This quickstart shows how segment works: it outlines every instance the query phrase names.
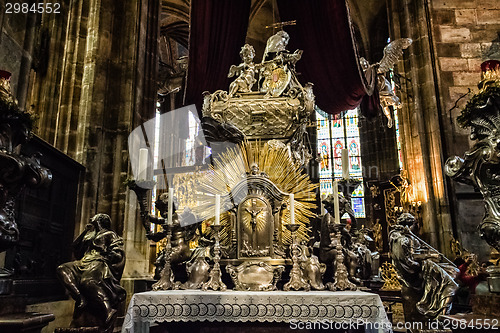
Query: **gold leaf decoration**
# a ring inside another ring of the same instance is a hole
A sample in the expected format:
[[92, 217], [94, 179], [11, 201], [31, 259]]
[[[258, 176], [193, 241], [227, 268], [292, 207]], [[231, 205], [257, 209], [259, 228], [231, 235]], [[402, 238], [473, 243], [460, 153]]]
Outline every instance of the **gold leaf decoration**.
[[[213, 220], [215, 205], [215, 194], [221, 194], [221, 210], [227, 210], [235, 207], [231, 192], [237, 184], [246, 179], [247, 173], [251, 172], [250, 166], [255, 163], [259, 168], [259, 172], [263, 172], [276, 186], [281, 192], [294, 194], [295, 200], [295, 221], [301, 225], [297, 233], [297, 239], [300, 241], [309, 239], [308, 235], [309, 219], [317, 216], [312, 212], [316, 207], [316, 190], [318, 185], [311, 182], [308, 176], [299, 165], [293, 163], [286, 148], [272, 145], [258, 141], [250, 142], [246, 141], [235, 148], [230, 148], [216, 159], [213, 166], [205, 173], [204, 178], [200, 183], [199, 190], [196, 194], [197, 206], [192, 208], [195, 215], [207, 224]], [[221, 244], [230, 245], [231, 231], [234, 226], [229, 213], [225, 213], [220, 215], [223, 227], [221, 231]], [[291, 234], [285, 226], [291, 218], [287, 207], [281, 213], [283, 243], [287, 246], [291, 241]], [[284, 196], [284, 200], [289, 208], [288, 196]]]

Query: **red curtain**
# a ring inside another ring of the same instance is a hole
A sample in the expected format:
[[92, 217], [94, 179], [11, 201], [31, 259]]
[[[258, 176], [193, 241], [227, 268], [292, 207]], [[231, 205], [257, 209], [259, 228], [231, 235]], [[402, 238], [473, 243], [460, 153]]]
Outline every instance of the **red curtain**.
[[195, 104], [201, 113], [202, 93], [206, 91], [213, 92], [220, 89], [227, 90], [231, 81], [227, 76], [230, 66], [241, 62], [239, 52], [245, 41], [250, 9], [251, 0], [191, 0], [191, 15], [189, 45], [189, 59], [186, 90], [184, 102], [185, 105]]
[[[347, 5], [345, 0], [277, 0], [281, 21], [287, 21], [296, 20], [297, 24], [286, 28], [290, 36], [290, 40], [288, 50], [303, 49], [302, 59], [296, 65], [297, 72], [301, 74], [298, 79], [303, 83], [310, 82], [314, 83], [314, 92], [316, 96], [316, 104], [327, 113], [334, 114], [357, 107], [361, 103], [364, 96], [372, 93], [376, 80], [375, 74], [371, 72], [370, 83], [365, 78], [359, 64], [356, 48], [353, 37]], [[375, 100], [371, 98], [365, 101], [364, 112], [368, 115], [376, 113], [372, 106], [378, 109]]]

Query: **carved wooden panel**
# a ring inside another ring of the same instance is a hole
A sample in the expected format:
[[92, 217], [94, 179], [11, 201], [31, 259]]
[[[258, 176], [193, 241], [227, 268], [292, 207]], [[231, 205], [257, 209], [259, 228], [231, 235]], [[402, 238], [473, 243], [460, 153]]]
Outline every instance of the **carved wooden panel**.
[[20, 242], [6, 253], [5, 267], [15, 271], [15, 294], [27, 294], [33, 302], [57, 299], [65, 296], [64, 289], [57, 280], [55, 271], [57, 266], [72, 259], [72, 251], [71, 246], [74, 236], [75, 220], [79, 214], [78, 190], [85, 170], [83, 166], [37, 137], [35, 137], [23, 147], [23, 154], [30, 155], [36, 152], [41, 152], [40, 164], [52, 171], [52, 182], [48, 187], [34, 190], [27, 188], [17, 201], [17, 217], [20, 233]]

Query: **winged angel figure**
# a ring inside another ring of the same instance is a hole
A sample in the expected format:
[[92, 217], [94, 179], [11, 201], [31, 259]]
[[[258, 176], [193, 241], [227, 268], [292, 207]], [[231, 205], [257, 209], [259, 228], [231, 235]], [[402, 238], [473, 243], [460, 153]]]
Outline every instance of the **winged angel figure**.
[[393, 120], [391, 114], [390, 105], [394, 108], [401, 108], [401, 103], [399, 99], [396, 95], [392, 84], [385, 76], [388, 71], [392, 69], [394, 65], [403, 54], [403, 50], [409, 47], [412, 43], [412, 39], [408, 38], [402, 38], [393, 41], [384, 48], [384, 56], [380, 61], [374, 64], [369, 64], [365, 58], [361, 57], [360, 59], [360, 63], [364, 71], [365, 71], [372, 67], [376, 67], [378, 77], [377, 82], [381, 106], [384, 114], [388, 119], [387, 127], [392, 128], [393, 124]]

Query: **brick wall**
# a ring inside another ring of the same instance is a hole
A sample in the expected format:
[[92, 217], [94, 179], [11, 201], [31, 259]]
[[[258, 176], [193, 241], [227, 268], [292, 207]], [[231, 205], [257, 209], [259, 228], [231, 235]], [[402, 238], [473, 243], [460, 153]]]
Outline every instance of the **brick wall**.
[[[462, 156], [469, 146], [473, 144], [469, 139], [469, 130], [460, 128], [455, 120], [473, 93], [478, 91], [477, 85], [481, 77], [480, 64], [484, 61], [490, 59], [500, 59], [500, 0], [432, 0], [429, 7], [431, 19], [430, 21], [436, 56], [435, 63], [439, 78], [438, 83], [442, 104], [441, 117], [444, 142], [443, 142], [445, 158], [455, 155]], [[457, 235], [463, 246], [477, 254], [483, 261], [489, 257], [489, 248], [485, 242], [479, 239], [477, 227], [481, 220], [484, 213], [482, 201], [472, 187], [450, 182], [451, 190], [448, 194], [450, 203], [454, 211], [454, 223], [456, 227]], [[470, 88], [471, 93], [457, 102], [458, 99], [468, 93]]]
[[455, 121], [468, 97], [463, 98], [452, 111], [456, 101], [471, 89], [473, 93], [477, 91], [477, 84], [480, 79], [480, 64], [486, 59], [500, 59], [500, 0], [433, 0], [430, 5], [437, 59], [437, 65], [440, 72], [440, 87], [443, 100], [443, 117], [447, 118], [449, 139], [447, 143], [449, 153], [458, 154], [463, 150], [463, 144], [467, 141], [466, 137], [468, 132], [457, 127]]

